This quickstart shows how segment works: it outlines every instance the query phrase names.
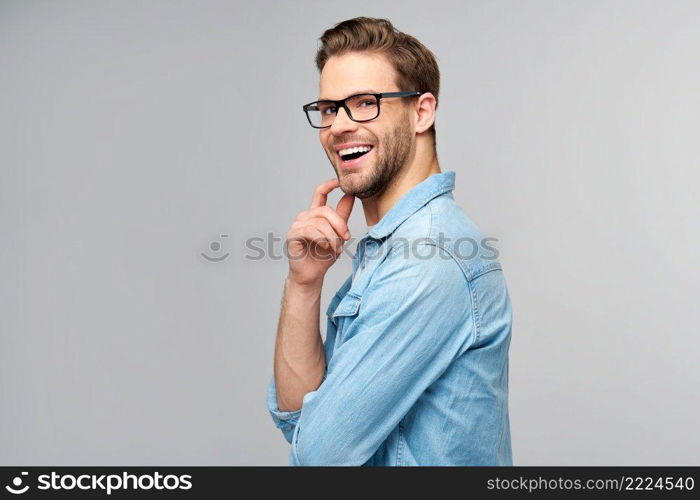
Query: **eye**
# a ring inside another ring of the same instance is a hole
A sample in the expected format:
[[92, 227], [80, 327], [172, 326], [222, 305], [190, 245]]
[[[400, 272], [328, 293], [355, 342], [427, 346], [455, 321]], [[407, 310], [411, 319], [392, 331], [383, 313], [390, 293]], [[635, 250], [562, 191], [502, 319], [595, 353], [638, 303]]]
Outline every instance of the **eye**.
[[375, 105], [375, 101], [372, 99], [365, 99], [359, 103], [363, 106], [367, 107], [369, 106], [373, 106]]
[[320, 113], [321, 115], [325, 115], [334, 114], [336, 111], [336, 107], [332, 104], [334, 103], [324, 102], [319, 102], [317, 105], [317, 109]]

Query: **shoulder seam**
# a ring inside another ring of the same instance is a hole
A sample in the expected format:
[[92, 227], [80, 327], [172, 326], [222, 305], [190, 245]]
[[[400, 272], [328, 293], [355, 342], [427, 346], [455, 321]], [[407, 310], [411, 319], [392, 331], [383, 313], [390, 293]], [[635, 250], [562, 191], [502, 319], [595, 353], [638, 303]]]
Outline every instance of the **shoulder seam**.
[[429, 212], [428, 229], [426, 237], [430, 237], [432, 231], [433, 221], [433, 213], [431, 205], [432, 204], [432, 200], [431, 200], [427, 203], [427, 207]]
[[475, 340], [474, 344], [477, 344], [480, 340], [480, 318], [478, 300], [475, 288], [472, 282], [468, 281], [467, 283], [469, 288], [471, 303], [472, 301], [472, 309], [473, 313], [472, 316], [475, 332]]

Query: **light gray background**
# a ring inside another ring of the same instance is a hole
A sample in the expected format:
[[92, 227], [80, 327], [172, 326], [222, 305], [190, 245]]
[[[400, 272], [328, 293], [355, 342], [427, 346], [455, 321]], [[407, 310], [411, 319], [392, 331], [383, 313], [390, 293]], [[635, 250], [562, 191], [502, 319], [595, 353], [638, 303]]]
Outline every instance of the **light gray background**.
[[[300, 105], [317, 97], [318, 77], [313, 62], [319, 35], [338, 21], [360, 15], [390, 18], [397, 27], [419, 38], [437, 55], [443, 77], [437, 121], [439, 159], [443, 170], [455, 170], [457, 201], [487, 234], [497, 238], [515, 312], [510, 363], [510, 406], [514, 464], [700, 464], [698, 329], [698, 187], [700, 111], [700, 1], [355, 1], [258, 2], [0, 1], [0, 465], [170, 465], [287, 464], [288, 445], [269, 417], [264, 400], [271, 364], [285, 260], [247, 261], [246, 238], [284, 235], [297, 212], [308, 207], [313, 186], [334, 175], [315, 133], [307, 124]], [[351, 270], [347, 254], [327, 275], [323, 307]], [[231, 255], [217, 265], [199, 255], [218, 240]], [[354, 238], [366, 230], [359, 202], [350, 220]]]

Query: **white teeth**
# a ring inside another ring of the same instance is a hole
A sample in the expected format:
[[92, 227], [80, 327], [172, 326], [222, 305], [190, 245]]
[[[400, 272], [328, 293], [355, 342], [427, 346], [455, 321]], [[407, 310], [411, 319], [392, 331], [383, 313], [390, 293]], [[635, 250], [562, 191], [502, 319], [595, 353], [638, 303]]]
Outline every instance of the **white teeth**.
[[366, 152], [370, 151], [372, 147], [370, 146], [358, 146], [360, 147], [355, 147], [344, 149], [338, 151], [339, 155], [343, 156], [346, 155], [359, 152]]

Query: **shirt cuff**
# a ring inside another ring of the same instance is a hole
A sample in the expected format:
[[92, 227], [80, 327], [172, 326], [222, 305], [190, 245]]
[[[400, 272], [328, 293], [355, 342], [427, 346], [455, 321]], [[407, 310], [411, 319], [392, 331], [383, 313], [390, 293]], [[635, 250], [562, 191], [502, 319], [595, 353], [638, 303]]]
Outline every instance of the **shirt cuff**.
[[291, 444], [293, 434], [301, 414], [301, 409], [294, 411], [283, 411], [278, 408], [276, 393], [276, 387], [273, 375], [268, 385], [267, 406], [275, 426], [281, 430], [286, 440]]

